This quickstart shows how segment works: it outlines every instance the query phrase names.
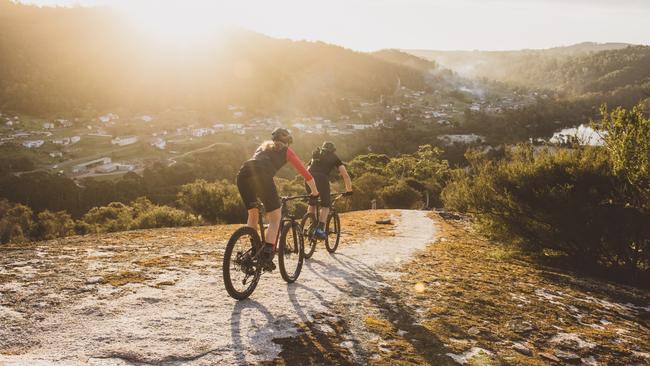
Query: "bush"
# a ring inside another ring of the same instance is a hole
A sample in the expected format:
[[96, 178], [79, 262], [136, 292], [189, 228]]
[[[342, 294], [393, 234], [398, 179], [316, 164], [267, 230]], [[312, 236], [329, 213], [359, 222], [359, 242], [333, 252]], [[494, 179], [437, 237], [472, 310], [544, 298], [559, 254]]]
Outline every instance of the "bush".
[[209, 183], [204, 180], [199, 180], [182, 186], [177, 198], [179, 206], [211, 223], [232, 223], [243, 222], [246, 217], [246, 211], [239, 197], [239, 193], [237, 187], [225, 180]]
[[45, 210], [37, 215], [37, 221], [33, 239], [38, 240], [47, 240], [74, 235], [75, 231], [75, 223], [71, 216], [66, 211], [61, 211], [53, 213], [48, 210]]
[[443, 191], [443, 200], [446, 207], [475, 214], [480, 225], [495, 237], [518, 243], [528, 250], [541, 252], [545, 249], [553, 249], [564, 253], [574, 260], [575, 266], [588, 267], [597, 264], [620, 267], [627, 266], [630, 270], [647, 268], [649, 263], [649, 231], [647, 223], [650, 219], [647, 211], [630, 205], [621, 197], [626, 193], [627, 180], [613, 173], [608, 154], [601, 148], [562, 149], [557, 151], [547, 150], [522, 145], [509, 150], [502, 161], [489, 161], [474, 154], [467, 154], [471, 165], [467, 172], [455, 171], [451, 182]]
[[131, 229], [142, 229], [166, 227], [172, 227], [191, 226], [197, 224], [199, 220], [193, 215], [181, 210], [165, 206], [154, 206], [146, 211], [140, 213], [134, 220]]
[[82, 221], [88, 225], [89, 232], [96, 233], [101, 233], [122, 231], [129, 230], [133, 223], [133, 219], [132, 208], [121, 203], [117, 202], [113, 202], [105, 206], [92, 208], [90, 211], [83, 216]]
[[410, 186], [405, 181], [401, 181], [396, 184], [388, 186], [382, 189], [380, 193], [380, 197], [387, 207], [392, 208], [402, 208], [406, 209], [419, 208], [422, 204], [422, 198], [421, 194]]
[[34, 227], [33, 214], [32, 210], [27, 206], [20, 204], [12, 206], [4, 200], [0, 209], [4, 210], [4, 214], [0, 220], [0, 243], [17, 242], [24, 242], [29, 240]]

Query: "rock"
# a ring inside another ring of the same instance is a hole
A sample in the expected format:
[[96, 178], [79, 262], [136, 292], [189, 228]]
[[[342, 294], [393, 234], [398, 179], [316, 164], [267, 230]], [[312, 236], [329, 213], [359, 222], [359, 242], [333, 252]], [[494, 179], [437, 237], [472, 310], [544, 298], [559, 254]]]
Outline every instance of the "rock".
[[382, 342], [378, 344], [378, 346], [379, 350], [383, 352], [390, 352], [392, 349], [391, 345], [385, 342]]
[[86, 279], [85, 284], [87, 285], [98, 284], [102, 282], [103, 282], [103, 278], [100, 276], [93, 276], [95, 277], [90, 277]]
[[581, 361], [583, 366], [598, 366], [598, 362], [596, 360], [593, 356], [590, 356], [586, 358], [582, 358]]
[[570, 362], [579, 362], [581, 358], [578, 354], [572, 352], [559, 350], [554, 351], [554, 355], [563, 360]]
[[555, 356], [553, 354], [545, 353], [539, 353], [539, 356], [545, 359], [555, 362], [560, 362], [560, 359], [559, 359]]
[[348, 340], [340, 343], [340, 346], [347, 349], [352, 349], [354, 347], [354, 343], [353, 342]]
[[478, 335], [480, 333], [480, 329], [479, 329], [476, 327], [472, 327], [468, 330], [468, 334], [473, 335]]
[[528, 356], [532, 356], [532, 352], [529, 348], [522, 344], [517, 342], [513, 344], [512, 348], [515, 350], [520, 353]]

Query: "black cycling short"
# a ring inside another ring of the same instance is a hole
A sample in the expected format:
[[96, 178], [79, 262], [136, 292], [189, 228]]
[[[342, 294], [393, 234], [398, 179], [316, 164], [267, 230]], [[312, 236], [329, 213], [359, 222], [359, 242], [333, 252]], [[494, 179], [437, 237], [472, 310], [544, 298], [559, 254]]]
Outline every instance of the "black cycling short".
[[281, 207], [280, 199], [272, 175], [266, 172], [262, 169], [246, 162], [238, 173], [236, 182], [242, 201], [247, 209], [256, 208], [258, 199], [262, 202], [265, 208], [266, 212], [271, 212]]
[[[321, 173], [316, 173], [312, 172], [313, 177], [317, 188], [319, 192], [320, 196], [321, 207], [329, 208], [331, 205], [330, 187], [329, 176]], [[311, 190], [307, 184], [306, 186], [307, 192], [311, 194]]]

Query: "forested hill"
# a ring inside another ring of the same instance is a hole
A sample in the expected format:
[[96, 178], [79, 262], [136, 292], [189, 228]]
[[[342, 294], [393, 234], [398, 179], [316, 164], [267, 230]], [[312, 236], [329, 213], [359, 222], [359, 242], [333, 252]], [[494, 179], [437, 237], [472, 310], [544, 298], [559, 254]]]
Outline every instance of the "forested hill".
[[500, 52], [478, 52], [408, 51], [416, 55], [437, 61], [443, 65], [466, 74], [526, 86], [559, 90], [573, 97], [587, 97], [608, 102], [615, 105], [631, 105], [650, 96], [650, 46], [635, 46], [616, 43], [602, 44], [585, 43], [567, 47], [554, 48], [546, 50], [531, 50]]
[[178, 105], [199, 110], [217, 111], [232, 103], [244, 106], [249, 110], [290, 111], [317, 113], [337, 110], [342, 99], [374, 99], [394, 91], [398, 81], [404, 86], [419, 90], [427, 88], [422, 69], [320, 42], [281, 40], [242, 30], [231, 29], [214, 35], [212, 39], [194, 48], [164, 45], [141, 33], [117, 14], [107, 9], [45, 8], [16, 4], [8, 0], [0, 1], [0, 109], [39, 114], [70, 112], [86, 108], [101, 109], [118, 107], [139, 110], [154, 110]]

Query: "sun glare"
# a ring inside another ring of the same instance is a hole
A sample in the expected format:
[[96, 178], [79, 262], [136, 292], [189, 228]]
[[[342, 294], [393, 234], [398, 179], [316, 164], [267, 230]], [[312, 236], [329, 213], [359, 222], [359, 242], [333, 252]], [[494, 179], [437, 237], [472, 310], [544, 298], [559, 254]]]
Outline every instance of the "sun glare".
[[226, 8], [213, 1], [185, 0], [183, 1], [130, 1], [121, 3], [118, 8], [126, 13], [127, 17], [140, 29], [164, 42], [177, 43], [199, 42], [208, 38], [221, 28], [227, 26]]

